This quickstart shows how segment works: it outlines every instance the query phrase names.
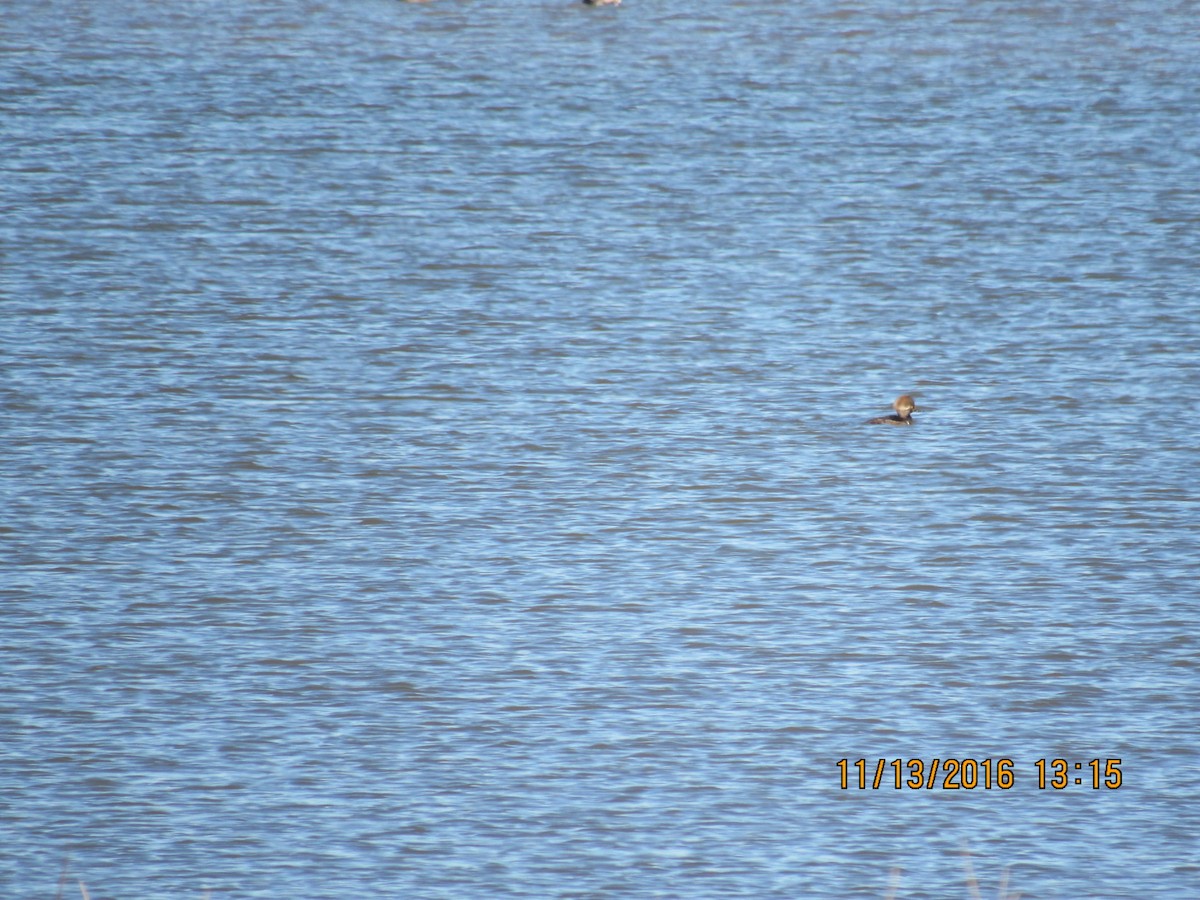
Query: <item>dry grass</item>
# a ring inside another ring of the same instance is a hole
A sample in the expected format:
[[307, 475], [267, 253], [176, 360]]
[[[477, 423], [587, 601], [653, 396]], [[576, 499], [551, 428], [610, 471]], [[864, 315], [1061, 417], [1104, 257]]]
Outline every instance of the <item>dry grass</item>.
[[[70, 876], [69, 858], [64, 860], [58, 883], [56, 895], [56, 900], [64, 900], [64, 891]], [[82, 878], [76, 878], [82, 900], [91, 900], [88, 889]], [[202, 896], [202, 900], [211, 900], [211, 891], [205, 890]]]
[[[971, 900], [984, 900], [979, 881], [975, 874], [972, 856], [968, 847], [964, 845], [961, 852], [966, 876], [966, 886]], [[1009, 893], [1008, 889], [1010, 868], [1006, 866], [1002, 871], [996, 895], [997, 900], [1020, 900], [1020, 892]], [[893, 867], [890, 874], [888, 889], [884, 900], [898, 900], [901, 883], [902, 870], [898, 867]]]
[[[961, 850], [966, 877], [966, 884], [971, 900], [983, 900], [979, 882], [975, 874], [972, 856], [969, 848], [965, 844]], [[900, 867], [892, 867], [890, 874], [888, 888], [884, 900], [898, 900], [903, 872]], [[1010, 867], [1005, 866], [1002, 872], [996, 896], [997, 900], [1020, 900], [1021, 893], [1008, 893], [1008, 886]], [[56, 894], [56, 900], [64, 900], [64, 889], [69, 879], [69, 860], [64, 860]], [[86, 884], [81, 878], [76, 878], [82, 900], [91, 900]], [[201, 900], [211, 900], [211, 892], [206, 890]]]
[[[69, 877], [69, 859], [65, 859], [61, 871], [56, 894], [56, 900], [63, 900], [63, 892]], [[82, 900], [90, 900], [90, 895], [84, 881], [80, 877], [77, 881]]]

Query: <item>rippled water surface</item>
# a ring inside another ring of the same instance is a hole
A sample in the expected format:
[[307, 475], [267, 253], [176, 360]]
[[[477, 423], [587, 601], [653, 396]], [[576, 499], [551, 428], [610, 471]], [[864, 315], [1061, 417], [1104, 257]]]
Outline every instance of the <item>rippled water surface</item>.
[[[986, 897], [1006, 883], [1025, 897], [1177, 898], [1200, 895], [1200, 592], [1196, 587], [1200, 365], [1200, 34], [1193, 2], [655, 2], [592, 10], [570, 0], [270, 2], [14, 0], [0, 25], [0, 423], [0, 894], [34, 900], [83, 879], [93, 898], [969, 897], [964, 847]], [[841, 789], [837, 760], [1012, 759], [1010, 789], [894, 789]], [[911, 429], [865, 425], [903, 391], [921, 404]], [[1064, 790], [1037, 787], [1038, 759], [1081, 762]], [[1091, 759], [1122, 761], [1119, 789], [1091, 788]]]

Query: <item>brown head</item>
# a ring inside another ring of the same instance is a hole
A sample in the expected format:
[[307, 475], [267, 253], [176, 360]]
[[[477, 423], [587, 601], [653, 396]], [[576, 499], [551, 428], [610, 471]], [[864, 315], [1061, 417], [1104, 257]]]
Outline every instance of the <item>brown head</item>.
[[905, 394], [897, 398], [893, 403], [893, 407], [898, 415], [902, 418], [906, 418], [914, 411], [919, 411], [912, 396]]

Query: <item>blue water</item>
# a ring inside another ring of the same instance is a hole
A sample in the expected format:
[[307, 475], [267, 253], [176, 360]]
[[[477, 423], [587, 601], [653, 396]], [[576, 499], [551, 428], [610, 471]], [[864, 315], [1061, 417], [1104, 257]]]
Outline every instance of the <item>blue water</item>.
[[[1200, 593], [1196, 586], [1200, 361], [1200, 40], [1193, 3], [627, 2], [597, 10], [567, 0], [97, 3], [7, 3], [0, 52], [0, 890], [4, 897], [176, 898], [970, 897], [974, 876], [984, 897], [1176, 898], [1200, 895]], [[841, 789], [837, 760], [1012, 759], [1011, 789]], [[864, 425], [906, 391], [921, 405], [911, 429]], [[1080, 762], [1064, 790], [1037, 787], [1037, 760]], [[1121, 787], [1092, 789], [1091, 760], [1121, 760]]]

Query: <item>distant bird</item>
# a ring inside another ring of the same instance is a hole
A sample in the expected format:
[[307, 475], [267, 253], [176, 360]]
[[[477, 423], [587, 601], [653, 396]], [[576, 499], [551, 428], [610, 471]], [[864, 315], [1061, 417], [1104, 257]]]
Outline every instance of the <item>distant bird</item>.
[[581, 0], [585, 5], [596, 6], [619, 6], [622, 0]]
[[869, 420], [869, 424], [913, 425], [911, 413], [915, 411], [919, 411], [911, 395], [905, 394], [897, 398], [893, 404], [895, 414], [888, 416], [877, 417]]

